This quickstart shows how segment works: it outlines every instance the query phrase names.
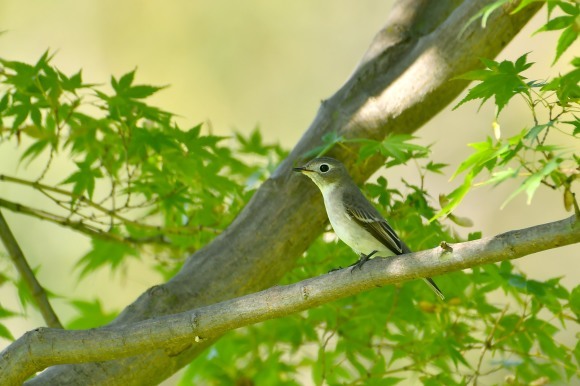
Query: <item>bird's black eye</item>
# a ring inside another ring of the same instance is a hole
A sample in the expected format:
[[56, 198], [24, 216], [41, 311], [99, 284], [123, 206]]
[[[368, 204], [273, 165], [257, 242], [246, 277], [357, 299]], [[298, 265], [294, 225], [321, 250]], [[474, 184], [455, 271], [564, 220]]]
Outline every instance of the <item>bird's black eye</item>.
[[330, 168], [329, 165], [325, 164], [321, 164], [323, 165], [320, 165], [319, 170], [323, 173], [328, 172]]

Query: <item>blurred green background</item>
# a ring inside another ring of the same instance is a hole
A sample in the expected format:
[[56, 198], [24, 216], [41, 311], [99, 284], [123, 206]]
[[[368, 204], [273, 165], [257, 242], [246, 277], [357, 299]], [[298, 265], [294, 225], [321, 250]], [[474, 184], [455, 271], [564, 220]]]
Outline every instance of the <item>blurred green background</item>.
[[[137, 82], [171, 86], [154, 97], [154, 103], [179, 115], [179, 123], [183, 128], [205, 121], [205, 129], [219, 135], [230, 135], [234, 129], [247, 133], [259, 125], [266, 140], [291, 148], [310, 124], [321, 101], [334, 93], [352, 72], [374, 35], [386, 20], [393, 1], [334, 0], [279, 2], [260, 0], [241, 2], [219, 0], [175, 1], [51, 0], [0, 0], [0, 57], [34, 63], [47, 48], [57, 53], [52, 63], [68, 74], [82, 68], [85, 82], [106, 84], [111, 74], [117, 76], [137, 67]], [[89, 300], [97, 296], [106, 299], [105, 309], [121, 309], [147, 288], [159, 282], [160, 278], [142, 267], [147, 261], [131, 264], [125, 275], [112, 277], [108, 271], [93, 275], [77, 284], [72, 272], [74, 261], [88, 250], [88, 239], [67, 230], [3, 210], [32, 266], [40, 266], [39, 280], [57, 294], [75, 292]], [[562, 196], [541, 187], [529, 207], [520, 195], [503, 210], [498, 209], [517, 183], [494, 189], [484, 186], [468, 196], [455, 213], [474, 219], [475, 227], [488, 236], [512, 229], [560, 219], [570, 215], [563, 210]], [[426, 186], [433, 196], [451, 191], [460, 181], [447, 181], [454, 169], [470, 152], [467, 143], [480, 141], [492, 133], [493, 107], [486, 105], [479, 112], [475, 102], [451, 112], [449, 108], [430, 122], [417, 133], [422, 144], [434, 143], [434, 161], [451, 163], [444, 177], [427, 179]], [[558, 33], [531, 35], [547, 17], [544, 9], [498, 57], [514, 60], [525, 52], [536, 65], [526, 73], [529, 78], [542, 79], [560, 72], [571, 59], [573, 49], [564, 55], [557, 66], [550, 68]], [[567, 275], [562, 282], [569, 287], [578, 284], [578, 259], [580, 246], [576, 245], [523, 258], [517, 262], [530, 276], [539, 279]], [[506, 136], [532, 125], [524, 105], [510, 104], [499, 121]], [[18, 150], [5, 145], [0, 148], [0, 174], [28, 173], [18, 163]], [[34, 200], [15, 187], [0, 183], [0, 195], [26, 204]], [[25, 322], [20, 320], [9, 326], [16, 336], [43, 323], [34, 315]], [[20, 309], [16, 294], [3, 288], [0, 292], [0, 303], [11, 309]], [[401, 176], [416, 177], [414, 167], [390, 169], [387, 176], [397, 184]], [[56, 301], [57, 310], [65, 321], [73, 311], [63, 302]], [[13, 269], [6, 258], [0, 264], [2, 270]], [[65, 176], [66, 162], [59, 160]], [[0, 340], [0, 349], [9, 343]]]

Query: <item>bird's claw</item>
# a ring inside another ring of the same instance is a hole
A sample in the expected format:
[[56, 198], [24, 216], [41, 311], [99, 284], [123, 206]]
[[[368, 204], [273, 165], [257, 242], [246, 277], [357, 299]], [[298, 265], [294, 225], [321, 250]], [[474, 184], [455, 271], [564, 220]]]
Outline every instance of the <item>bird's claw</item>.
[[363, 265], [376, 253], [379, 251], [375, 250], [374, 251], [370, 253], [367, 255], [361, 253], [360, 258], [357, 262], [353, 264], [351, 270], [350, 269], [351, 274], [357, 267], [360, 271], [361, 270]]

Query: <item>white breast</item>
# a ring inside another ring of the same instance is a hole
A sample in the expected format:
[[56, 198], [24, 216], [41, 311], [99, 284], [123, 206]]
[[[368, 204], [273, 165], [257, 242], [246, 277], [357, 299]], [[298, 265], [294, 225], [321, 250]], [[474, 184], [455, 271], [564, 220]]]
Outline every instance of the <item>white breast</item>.
[[323, 191], [324, 201], [328, 217], [333, 228], [338, 237], [359, 255], [362, 253], [368, 254], [374, 251], [378, 251], [377, 256], [385, 257], [394, 255], [390, 250], [376, 239], [368, 232], [354, 221], [345, 211], [341, 194], [331, 194], [336, 188], [332, 185], [326, 187]]

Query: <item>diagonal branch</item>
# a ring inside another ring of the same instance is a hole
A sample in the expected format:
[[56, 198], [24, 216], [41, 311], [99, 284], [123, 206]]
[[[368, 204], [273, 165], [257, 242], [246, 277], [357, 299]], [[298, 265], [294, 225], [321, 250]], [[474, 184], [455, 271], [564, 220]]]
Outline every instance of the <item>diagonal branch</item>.
[[[446, 106], [468, 85], [466, 81], [450, 81], [456, 76], [479, 67], [481, 57], [494, 58], [540, 8], [541, 2], [534, 2], [520, 12], [511, 15], [518, 2], [508, 2], [490, 15], [485, 29], [475, 22], [465, 28], [467, 21], [496, 0], [402, 0], [397, 2], [384, 28], [380, 31], [354, 73], [332, 97], [323, 102], [314, 120], [290, 155], [261, 187], [231, 225], [208, 245], [191, 256], [177, 275], [168, 282], [148, 290], [122, 312], [109, 328], [129, 325], [138, 321], [205, 306], [264, 289], [277, 283], [283, 275], [293, 267], [296, 260], [320, 233], [327, 220], [316, 188], [302, 179], [292, 176], [291, 169], [307, 151], [322, 144], [322, 135], [333, 132], [346, 138], [365, 138], [382, 139], [391, 132], [412, 133]], [[134, 385], [160, 382], [188, 363], [212, 343], [210, 339], [171, 356], [161, 350], [104, 363], [57, 366], [46, 370], [28, 384], [78, 384], [91, 383]], [[382, 164], [379, 157], [353, 168], [354, 149], [339, 149], [330, 154], [346, 162], [355, 180], [364, 181]]]
[[319, 305], [378, 287], [423, 277], [446, 273], [485, 264], [518, 258], [540, 251], [580, 242], [580, 224], [573, 216], [568, 219], [509, 232], [493, 237], [452, 245], [453, 253], [440, 248], [385, 259], [379, 258], [370, 261], [353, 275], [348, 268], [286, 286], [273, 287], [263, 291], [185, 312], [155, 318], [126, 325], [79, 331], [39, 328], [24, 335], [0, 354], [0, 384], [18, 384], [36, 372], [55, 364], [103, 361], [137, 355], [148, 351], [179, 352], [210, 337], [216, 337], [230, 330], [271, 319], [278, 318], [315, 307]]
[[2, 213], [0, 211], [0, 237], [9, 255], [17, 269], [23, 281], [27, 287], [35, 301], [48, 327], [62, 329], [63, 327], [49, 301], [45, 291], [38, 281], [33, 271], [29, 265], [18, 243], [10, 229]]

